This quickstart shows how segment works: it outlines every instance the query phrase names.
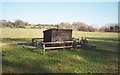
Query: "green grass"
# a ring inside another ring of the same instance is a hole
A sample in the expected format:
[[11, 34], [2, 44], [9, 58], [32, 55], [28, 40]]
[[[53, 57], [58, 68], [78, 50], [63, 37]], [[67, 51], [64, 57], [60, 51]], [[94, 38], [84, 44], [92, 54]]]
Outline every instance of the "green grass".
[[57, 50], [51, 51], [46, 51], [46, 55], [44, 56], [40, 53], [42, 53], [42, 50], [40, 49], [37, 51], [35, 51], [35, 48], [30, 48], [19, 46], [17, 45], [21, 44], [26, 45], [31, 43], [31, 38], [36, 37], [36, 38], [41, 37], [39, 38], [43, 37], [43, 33], [41, 32], [45, 29], [13, 29], [3, 28], [2, 31], [2, 41], [3, 45], [2, 47], [2, 51], [5, 55], [2, 59], [3, 64], [2, 69], [3, 73], [117, 73], [118, 71], [118, 44], [120, 39], [118, 39], [118, 34], [116, 33], [109, 33], [91, 32], [82, 32], [74, 31], [73, 33], [73, 37], [87, 37], [89, 41], [89, 44], [94, 44], [98, 47], [96, 49], [89, 51], [81, 49], [77, 49], [77, 51], [71, 50], [63, 50], [55, 51]]

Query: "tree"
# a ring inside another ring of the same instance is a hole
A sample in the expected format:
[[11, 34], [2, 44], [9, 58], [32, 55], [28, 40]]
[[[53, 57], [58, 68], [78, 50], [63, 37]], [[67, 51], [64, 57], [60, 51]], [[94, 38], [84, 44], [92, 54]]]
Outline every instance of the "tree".
[[18, 29], [19, 27], [22, 28], [25, 26], [25, 22], [24, 22], [21, 20], [17, 20], [15, 21], [15, 25]]
[[72, 25], [79, 31], [88, 31], [88, 25], [84, 23], [80, 22], [74, 22]]
[[94, 32], [94, 28], [92, 26], [88, 26], [88, 31], [90, 32]]
[[112, 25], [110, 28], [111, 33], [112, 32], [114, 31], [114, 27]]
[[119, 30], [119, 26], [118, 25], [114, 25], [116, 26], [114, 27], [116, 32], [120, 31]]
[[104, 32], [105, 32], [105, 31], [107, 27], [106, 26], [102, 26], [99, 30], [99, 31]]
[[72, 25], [71, 24], [66, 22], [67, 23], [63, 22], [59, 24], [58, 23], [58, 28], [61, 29], [72, 29]]
[[114, 23], [108, 23], [110, 24], [105, 24], [107, 25], [102, 27], [101, 26], [100, 31], [111, 32], [109, 31], [113, 32], [115, 31], [118, 32], [119, 31], [119, 27], [118, 24]]

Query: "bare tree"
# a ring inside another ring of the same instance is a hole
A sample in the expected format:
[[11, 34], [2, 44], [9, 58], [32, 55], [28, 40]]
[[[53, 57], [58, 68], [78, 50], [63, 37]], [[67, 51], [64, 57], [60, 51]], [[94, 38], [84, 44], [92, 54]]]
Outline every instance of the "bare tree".
[[102, 26], [99, 30], [99, 31], [104, 32], [106, 31], [104, 30], [108, 27], [105, 26]]
[[24, 21], [18, 19], [18, 20], [15, 21], [15, 27], [20, 28], [26, 28], [24, 27], [29, 25], [29, 23], [28, 22], [24, 22]]
[[80, 22], [75, 22], [72, 24], [75, 28], [76, 27], [77, 30], [80, 31], [88, 31], [88, 25], [84, 23]]
[[61, 29], [72, 29], [73, 26], [69, 23], [65, 22], [67, 23], [63, 22], [59, 24], [58, 23], [58, 28]]
[[92, 26], [88, 26], [88, 31], [90, 32], [94, 32], [94, 28]]

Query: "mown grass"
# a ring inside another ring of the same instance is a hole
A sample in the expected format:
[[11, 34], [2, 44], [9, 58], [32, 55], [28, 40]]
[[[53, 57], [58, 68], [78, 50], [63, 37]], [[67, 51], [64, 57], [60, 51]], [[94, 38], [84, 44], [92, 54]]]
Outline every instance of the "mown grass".
[[50, 51], [46, 51], [46, 55], [44, 56], [40, 53], [42, 53], [42, 50], [40, 49], [36, 51], [35, 48], [29, 48], [21, 46], [18, 45], [21, 44], [26, 44], [26, 45], [31, 43], [31, 38], [36, 37], [43, 37], [43, 32], [42, 34], [43, 28], [42, 30], [38, 29], [8, 29], [4, 28], [2, 34], [2, 45], [3, 43], [2, 49], [2, 53], [6, 55], [2, 58], [3, 65], [2, 68], [3, 73], [117, 73], [118, 71], [118, 46], [119, 42], [118, 35], [117, 33], [109, 33], [91, 32], [82, 32], [74, 31], [73, 33], [73, 37], [79, 38], [82, 37], [87, 37], [89, 41], [89, 45], [94, 44], [98, 47], [97, 48], [93, 50], [89, 51], [81, 49], [77, 49], [77, 51], [71, 50], [62, 50], [56, 51], [58, 50]]

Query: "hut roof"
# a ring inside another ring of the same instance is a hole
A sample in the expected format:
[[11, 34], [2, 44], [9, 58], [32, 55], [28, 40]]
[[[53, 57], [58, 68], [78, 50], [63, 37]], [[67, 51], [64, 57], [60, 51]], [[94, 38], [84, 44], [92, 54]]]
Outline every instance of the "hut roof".
[[49, 29], [44, 31], [42, 32], [44, 32], [52, 30], [63, 30], [68, 31], [72, 31], [72, 29]]

